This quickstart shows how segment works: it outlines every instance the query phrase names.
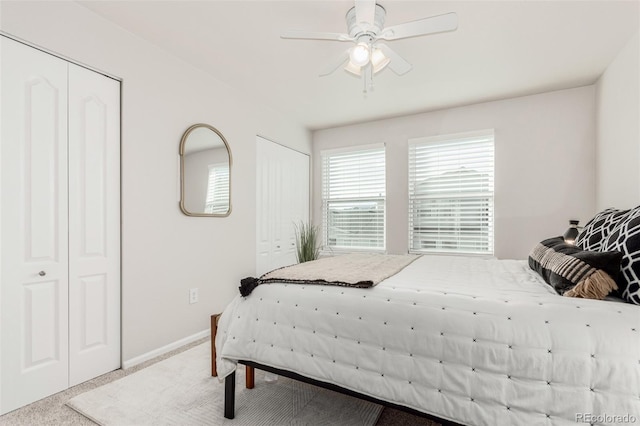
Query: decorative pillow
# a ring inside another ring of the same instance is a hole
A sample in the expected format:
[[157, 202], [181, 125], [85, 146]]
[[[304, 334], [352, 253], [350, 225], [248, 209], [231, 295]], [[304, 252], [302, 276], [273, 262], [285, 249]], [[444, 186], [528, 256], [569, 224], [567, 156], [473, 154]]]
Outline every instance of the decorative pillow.
[[619, 273], [622, 253], [613, 251], [607, 252], [601, 252], [583, 251], [573, 245], [565, 243], [563, 237], [559, 236], [545, 240], [534, 247], [529, 256], [529, 266], [541, 275], [544, 280], [549, 284], [560, 294], [565, 296], [595, 299], [602, 299], [617, 288], [615, 277]]
[[613, 230], [605, 241], [603, 247], [604, 250], [615, 250], [622, 252], [621, 271], [617, 278], [617, 282], [622, 298], [631, 303], [640, 305], [640, 205], [630, 211], [624, 220]]
[[583, 250], [592, 251], [604, 251], [603, 246], [605, 241], [613, 229], [621, 223], [626, 217], [631, 210], [620, 210], [612, 208], [608, 208], [597, 214], [587, 223], [576, 239], [575, 246]]

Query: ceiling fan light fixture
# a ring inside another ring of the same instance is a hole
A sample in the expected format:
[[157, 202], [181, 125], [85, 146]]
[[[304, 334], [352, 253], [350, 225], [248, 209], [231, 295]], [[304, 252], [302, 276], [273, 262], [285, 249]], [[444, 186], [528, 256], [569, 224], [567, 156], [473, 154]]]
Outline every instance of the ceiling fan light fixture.
[[360, 67], [366, 65], [370, 61], [371, 57], [371, 52], [369, 46], [365, 43], [359, 43], [351, 49], [350, 55], [350, 63], [355, 66]]
[[382, 50], [377, 48], [371, 49], [371, 54], [370, 61], [363, 65], [356, 65], [350, 60], [344, 68], [344, 70], [358, 77], [362, 75], [362, 68], [370, 63], [372, 67], [373, 74], [377, 74], [380, 70], [381, 71], [389, 64], [391, 60], [384, 54]]
[[350, 60], [344, 68], [344, 70], [354, 75], [359, 77], [362, 74], [361, 69], [362, 67], [354, 65]]
[[311, 31], [288, 31], [280, 35], [283, 38], [321, 40], [328, 40], [357, 43], [355, 45], [343, 50], [319, 75], [327, 76], [341, 67], [350, 74], [360, 77], [364, 84], [364, 94], [373, 89], [373, 76], [387, 67], [397, 75], [401, 76], [412, 70], [412, 65], [383, 42], [452, 31], [458, 28], [457, 14], [452, 12], [385, 27], [386, 10], [374, 0], [355, 0], [355, 6], [349, 9], [345, 17], [347, 25], [348, 33], [319, 32]]
[[371, 63], [373, 67], [373, 73], [375, 74], [384, 69], [390, 62], [390, 58], [386, 57], [382, 51], [378, 48], [374, 48], [371, 55]]

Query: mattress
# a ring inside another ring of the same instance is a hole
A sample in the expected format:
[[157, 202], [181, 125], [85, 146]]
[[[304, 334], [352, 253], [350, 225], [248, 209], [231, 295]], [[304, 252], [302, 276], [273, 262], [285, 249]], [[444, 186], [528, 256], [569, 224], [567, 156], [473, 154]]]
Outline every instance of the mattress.
[[260, 285], [246, 298], [236, 297], [225, 310], [219, 321], [216, 339], [218, 375], [221, 379], [236, 370], [236, 360], [248, 360], [293, 372], [449, 420], [470, 425], [567, 425], [589, 419], [586, 423], [615, 424], [620, 416], [633, 416], [640, 422], [640, 307], [619, 302], [578, 299], [559, 296], [523, 261], [450, 256], [423, 256], [397, 274], [368, 289], [277, 283]]

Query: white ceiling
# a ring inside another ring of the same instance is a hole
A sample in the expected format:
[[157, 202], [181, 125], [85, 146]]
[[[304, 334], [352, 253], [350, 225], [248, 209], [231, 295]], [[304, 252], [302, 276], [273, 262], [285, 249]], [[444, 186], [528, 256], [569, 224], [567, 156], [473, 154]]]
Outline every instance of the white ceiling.
[[412, 1], [378, 0], [387, 12], [387, 26], [454, 11], [458, 14], [458, 31], [389, 42], [388, 44], [414, 66], [412, 71], [400, 78], [387, 68], [374, 77], [375, 90], [364, 97], [360, 80], [340, 69], [330, 76], [318, 77], [319, 71], [350, 44], [334, 41], [288, 40], [278, 37], [283, 30], [292, 29], [337, 32], [346, 32], [345, 14], [354, 1], [241, 1], [86, 1], [81, 4], [124, 28], [207, 72], [229, 85], [244, 91], [288, 115], [311, 129], [320, 129], [358, 122], [591, 84], [596, 80], [638, 29], [640, 6], [639, 1]]

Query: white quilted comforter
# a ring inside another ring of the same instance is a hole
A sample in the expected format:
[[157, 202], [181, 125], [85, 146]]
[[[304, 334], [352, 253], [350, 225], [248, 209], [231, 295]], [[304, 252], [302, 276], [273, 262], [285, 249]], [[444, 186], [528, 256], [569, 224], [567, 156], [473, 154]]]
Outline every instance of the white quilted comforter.
[[218, 373], [222, 379], [236, 369], [236, 360], [249, 360], [294, 372], [459, 423], [475, 425], [560, 425], [580, 423], [607, 424], [621, 423], [619, 416], [631, 416], [640, 424], [640, 307], [613, 301], [595, 301], [558, 296], [522, 261], [436, 256], [423, 256], [396, 275], [369, 289], [291, 284], [267, 284], [257, 287], [250, 296], [233, 300], [221, 316], [216, 340]]

